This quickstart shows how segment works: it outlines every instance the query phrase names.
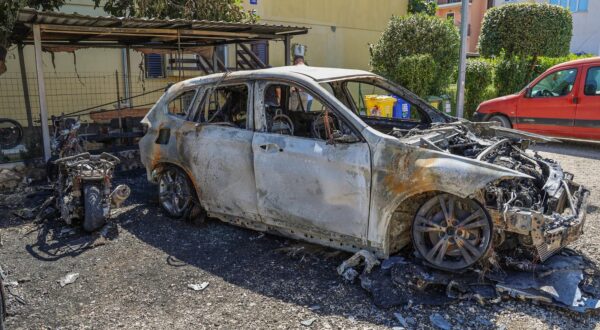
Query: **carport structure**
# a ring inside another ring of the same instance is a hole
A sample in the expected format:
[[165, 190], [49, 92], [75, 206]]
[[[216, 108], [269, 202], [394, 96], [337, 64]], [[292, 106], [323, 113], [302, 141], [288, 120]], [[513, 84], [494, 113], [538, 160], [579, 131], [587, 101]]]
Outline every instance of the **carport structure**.
[[44, 160], [50, 159], [50, 142], [45, 86], [42, 61], [42, 51], [72, 51], [84, 48], [117, 48], [126, 50], [126, 67], [130, 74], [130, 49], [146, 53], [176, 53], [180, 58], [183, 53], [203, 54], [204, 58], [212, 58], [212, 71], [227, 70], [215, 54], [216, 47], [231, 44], [239, 45], [244, 51], [240, 60], [248, 64], [255, 63], [259, 67], [266, 66], [243, 44], [258, 41], [284, 41], [284, 64], [290, 65], [291, 38], [296, 35], [306, 34], [309, 29], [304, 27], [258, 24], [219, 22], [200, 20], [127, 18], [109, 17], [100, 17], [52, 12], [42, 12], [24, 8], [19, 14], [12, 37], [13, 41], [18, 44], [23, 80], [25, 71], [22, 50], [22, 45], [34, 45], [43, 144]]

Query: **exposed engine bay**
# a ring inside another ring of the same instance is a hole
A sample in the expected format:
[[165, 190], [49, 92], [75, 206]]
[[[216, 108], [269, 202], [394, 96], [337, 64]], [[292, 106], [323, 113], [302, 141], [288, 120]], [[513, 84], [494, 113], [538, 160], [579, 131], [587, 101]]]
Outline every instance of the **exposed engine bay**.
[[[494, 225], [504, 229], [509, 233], [496, 236], [496, 247], [506, 242], [507, 248], [516, 247], [511, 242], [516, 239], [522, 245], [536, 248], [538, 257], [543, 261], [549, 257], [556, 251], [573, 240], [571, 233], [579, 232], [583, 225], [581, 214], [586, 212], [583, 204], [584, 196], [590, 193], [584, 187], [573, 182], [573, 174], [563, 171], [560, 165], [551, 159], [546, 159], [534, 152], [526, 152], [532, 142], [543, 137], [532, 135], [530, 140], [516, 134], [512, 131], [492, 126], [488, 123], [480, 124], [454, 122], [449, 124], [435, 124], [429, 129], [392, 130], [389, 134], [410, 145], [453, 154], [489, 163], [520, 172], [528, 177], [502, 180], [488, 184], [480, 199], [495, 220]], [[527, 221], [528, 215], [533, 217], [531, 221]], [[476, 135], [473, 130], [481, 134]]]

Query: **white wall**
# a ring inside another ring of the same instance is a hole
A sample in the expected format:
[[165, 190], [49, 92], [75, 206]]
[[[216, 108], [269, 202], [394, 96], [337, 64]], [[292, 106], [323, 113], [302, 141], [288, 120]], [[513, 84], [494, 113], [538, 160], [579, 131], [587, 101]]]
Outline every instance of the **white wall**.
[[577, 12], [573, 13], [573, 37], [571, 43], [571, 51], [575, 53], [583, 52], [598, 55], [600, 55], [600, 1], [596, 0], [588, 0], [588, 12]]

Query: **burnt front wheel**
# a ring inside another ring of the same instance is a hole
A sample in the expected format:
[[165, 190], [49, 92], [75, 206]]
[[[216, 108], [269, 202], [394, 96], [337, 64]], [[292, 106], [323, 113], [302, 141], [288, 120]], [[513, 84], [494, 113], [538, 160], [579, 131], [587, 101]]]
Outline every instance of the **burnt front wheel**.
[[180, 219], [188, 216], [194, 206], [194, 200], [195, 196], [192, 185], [187, 176], [183, 171], [176, 167], [169, 167], [160, 172], [158, 179], [159, 191], [159, 201], [160, 205], [167, 213], [172, 218]]
[[91, 184], [85, 184], [83, 188], [84, 198], [85, 202], [84, 207], [84, 213], [85, 213], [83, 225], [84, 230], [88, 232], [92, 232], [96, 230], [101, 228], [106, 223], [106, 219], [104, 215], [103, 206], [103, 196], [99, 187], [95, 185]]
[[460, 270], [470, 267], [482, 258], [489, 251], [492, 234], [492, 223], [488, 214], [479, 203], [473, 200], [459, 197], [449, 194], [439, 194], [430, 199], [420, 207], [413, 221], [411, 232], [414, 246], [420, 255], [431, 265], [440, 269], [454, 271]]

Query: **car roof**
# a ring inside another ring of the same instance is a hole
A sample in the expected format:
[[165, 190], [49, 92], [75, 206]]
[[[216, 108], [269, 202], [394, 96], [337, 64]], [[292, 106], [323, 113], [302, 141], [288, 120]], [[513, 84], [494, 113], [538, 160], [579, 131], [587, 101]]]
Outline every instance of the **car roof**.
[[219, 73], [188, 79], [191, 82], [201, 83], [207, 81], [218, 79], [226, 74], [232, 79], [275, 78], [279, 78], [287, 76], [301, 76], [319, 82], [325, 82], [349, 78], [356, 77], [377, 76], [370, 72], [362, 70], [346, 69], [337, 68], [317, 67], [302, 65], [296, 65], [294, 66], [286, 66], [252, 70], [247, 70], [224, 73]]
[[600, 64], [600, 57], [591, 57], [589, 58], [579, 59], [566, 62], [558, 64], [550, 68], [549, 70], [551, 70], [564, 67], [569, 67], [577, 65], [588, 64]]
[[265, 73], [281, 74], [292, 73], [300, 74], [308, 77], [318, 82], [335, 80], [355, 76], [373, 76], [374, 74], [370, 72], [362, 70], [321, 67], [316, 67], [304, 65], [296, 65], [292, 66], [286, 66], [269, 68], [267, 69], [255, 70], [255, 72], [261, 71]]

